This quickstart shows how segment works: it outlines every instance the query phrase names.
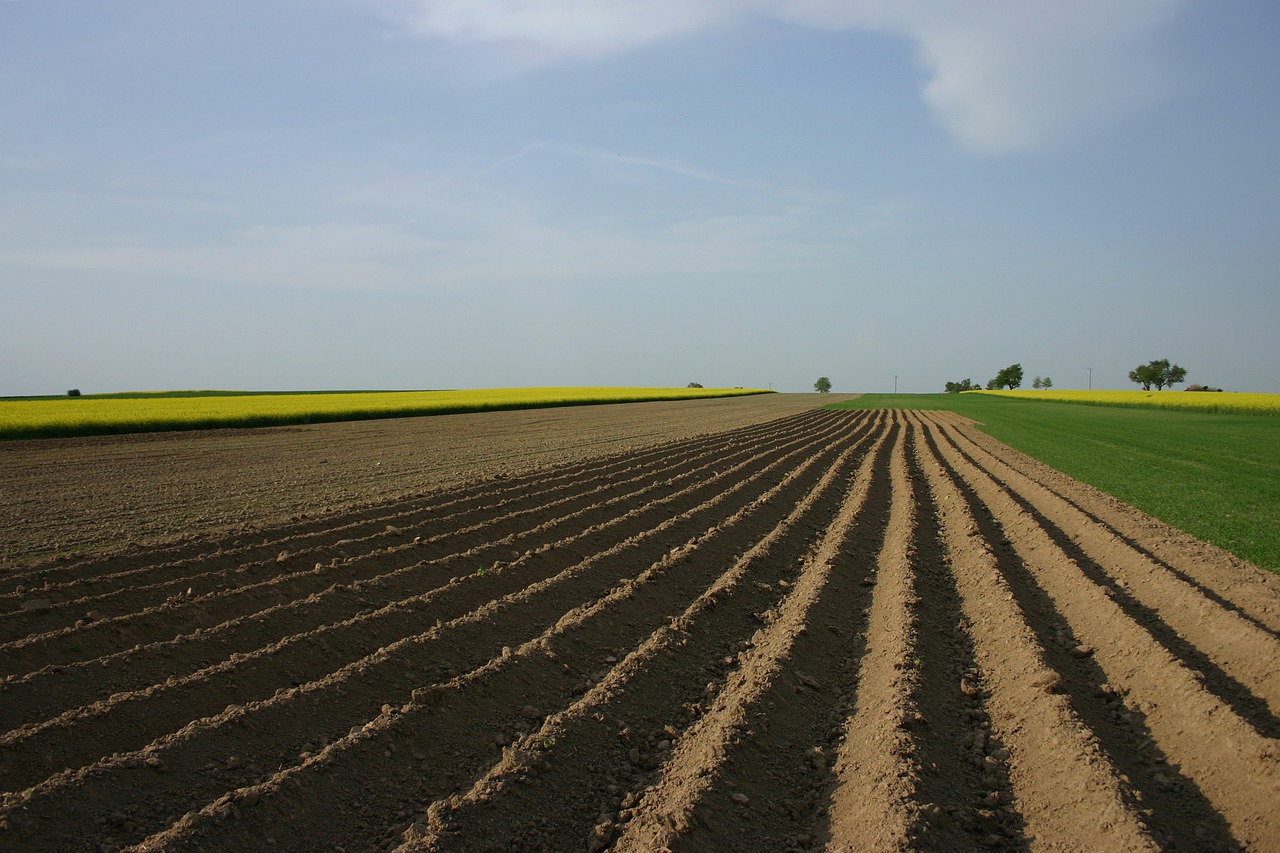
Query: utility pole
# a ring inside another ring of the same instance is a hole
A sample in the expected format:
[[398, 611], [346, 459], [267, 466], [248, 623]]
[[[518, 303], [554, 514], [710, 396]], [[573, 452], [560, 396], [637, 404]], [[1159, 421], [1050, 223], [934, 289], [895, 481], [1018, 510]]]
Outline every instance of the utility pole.
[[1087, 368], [1089, 375], [1089, 380], [1088, 387], [1090, 391], [1092, 387], [1092, 374], [1093, 368]]
[[894, 387], [894, 393], [897, 394], [898, 390], [898, 375], [895, 375], [894, 378], [895, 382]]

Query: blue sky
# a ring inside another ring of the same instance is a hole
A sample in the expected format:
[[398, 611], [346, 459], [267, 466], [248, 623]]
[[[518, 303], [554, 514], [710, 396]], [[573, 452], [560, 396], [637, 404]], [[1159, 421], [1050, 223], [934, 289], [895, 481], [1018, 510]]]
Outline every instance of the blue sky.
[[823, 374], [841, 391], [940, 390], [947, 380], [985, 381], [1013, 361], [1068, 388], [1124, 388], [1131, 367], [1164, 356], [1188, 368], [1188, 380], [1247, 392], [1280, 390], [1280, 5], [1268, 0], [791, 0], [321, 0], [138, 2], [0, 0], [0, 395], [186, 388], [294, 389], [495, 387], [537, 385], [736, 385], [805, 392]]

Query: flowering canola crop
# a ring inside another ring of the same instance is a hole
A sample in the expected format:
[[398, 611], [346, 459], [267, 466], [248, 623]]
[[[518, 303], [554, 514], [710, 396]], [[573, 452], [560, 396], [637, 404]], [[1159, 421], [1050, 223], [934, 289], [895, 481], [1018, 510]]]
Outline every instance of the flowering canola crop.
[[526, 408], [732, 396], [770, 392], [752, 389], [614, 387], [545, 387], [442, 391], [267, 394], [216, 394], [193, 392], [189, 395], [59, 397], [31, 400], [0, 400], [0, 438], [44, 437], [228, 427], [250, 427]]
[[983, 390], [968, 392], [1007, 397], [1112, 406], [1145, 407], [1217, 413], [1280, 415], [1280, 394], [1186, 391], [1103, 390], [1095, 391], [1049, 390], [1007, 390], [991, 391]]

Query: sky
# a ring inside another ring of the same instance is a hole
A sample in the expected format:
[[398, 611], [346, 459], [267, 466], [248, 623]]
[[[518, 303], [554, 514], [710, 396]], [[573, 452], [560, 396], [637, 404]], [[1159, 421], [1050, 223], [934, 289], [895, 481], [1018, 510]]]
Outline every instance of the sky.
[[940, 392], [947, 381], [985, 382], [1012, 362], [1062, 388], [1131, 388], [1129, 369], [1162, 357], [1187, 368], [1187, 381], [1238, 391], [1280, 392], [1280, 7], [1274, 0], [558, 0], [0, 0], [0, 395], [175, 389], [413, 389], [584, 385], [750, 387], [809, 392], [820, 375], [841, 392]]

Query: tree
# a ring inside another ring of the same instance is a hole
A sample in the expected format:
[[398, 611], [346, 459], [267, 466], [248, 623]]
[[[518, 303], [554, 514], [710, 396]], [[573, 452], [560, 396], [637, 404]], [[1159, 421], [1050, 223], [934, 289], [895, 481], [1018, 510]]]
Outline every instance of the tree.
[[1149, 391], [1154, 380], [1154, 372], [1150, 364], [1146, 365], [1141, 365], [1130, 371], [1128, 375], [1130, 380], [1135, 383], [1142, 385], [1143, 389]]
[[988, 382], [987, 387], [990, 390], [1000, 389], [1007, 386], [1010, 391], [1021, 386], [1023, 375], [1023, 370], [1020, 363], [1015, 363], [997, 373], [996, 377]]
[[1052, 379], [1047, 376], [1043, 378], [1041, 386], [1043, 390], [1048, 390], [1052, 388], [1053, 384]]
[[1033, 389], [1040, 390], [1043, 386], [1043, 379], [1037, 375], [1034, 379], [1032, 383]]
[[828, 377], [822, 376], [814, 384], [814, 389], [819, 393], [827, 393], [831, 390], [832, 384]]
[[1173, 385], [1184, 381], [1187, 373], [1186, 369], [1175, 364], [1171, 364], [1166, 360], [1161, 360], [1163, 367], [1161, 372], [1156, 382], [1157, 390], [1161, 390], [1167, 384], [1171, 389]]
[[980, 385], [974, 384], [968, 377], [961, 382], [954, 382], [950, 381], [945, 384], [945, 393], [960, 393], [966, 391], [979, 389]]
[[81, 392], [78, 388], [74, 388], [67, 391], [67, 396], [72, 397], [77, 397], [81, 396]]
[[1172, 387], [1173, 385], [1184, 381], [1187, 373], [1186, 369], [1172, 363], [1167, 359], [1158, 359], [1137, 367], [1129, 372], [1129, 380], [1142, 385], [1144, 390], [1150, 390], [1153, 384], [1157, 390], [1162, 390], [1166, 386]]
[[691, 382], [686, 386], [689, 388], [702, 388], [704, 387], [701, 383], [695, 382]]

